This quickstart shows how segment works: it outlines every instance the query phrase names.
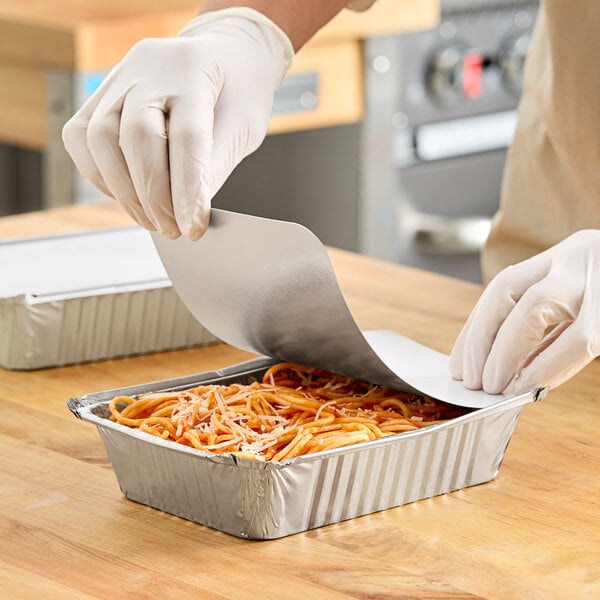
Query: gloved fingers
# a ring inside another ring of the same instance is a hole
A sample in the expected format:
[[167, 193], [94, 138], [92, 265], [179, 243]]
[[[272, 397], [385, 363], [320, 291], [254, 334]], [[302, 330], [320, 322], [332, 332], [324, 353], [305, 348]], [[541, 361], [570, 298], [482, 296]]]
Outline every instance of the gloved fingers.
[[170, 184], [169, 147], [167, 132], [166, 116], [160, 104], [149, 104], [134, 91], [125, 97], [121, 114], [119, 136], [118, 141], [135, 194], [144, 213], [163, 235], [173, 239], [179, 237], [180, 231], [174, 216]]
[[132, 182], [126, 161], [119, 145], [120, 113], [121, 107], [106, 107], [104, 102], [100, 102], [90, 119], [87, 130], [87, 145], [92, 159], [103, 180], [110, 191], [110, 195], [115, 198], [134, 220], [147, 229], [154, 230], [158, 228], [158, 224], [153, 222], [145, 213], [140, 203]]
[[545, 348], [551, 345], [558, 335], [577, 318], [576, 309], [563, 300], [557, 298], [560, 282], [550, 277], [531, 287], [521, 298], [501, 325], [485, 362], [482, 379], [482, 388], [489, 393], [499, 393]]
[[81, 176], [89, 181], [104, 194], [108, 196], [112, 196], [111, 192], [101, 175], [93, 158], [88, 148], [87, 139], [88, 133], [89, 117], [82, 109], [75, 114], [64, 126], [62, 132], [62, 137], [65, 148], [73, 161]]
[[117, 65], [102, 82], [99, 87], [86, 101], [64, 126], [62, 132], [62, 137], [65, 148], [68, 152], [82, 177], [88, 180], [103, 193], [112, 197], [111, 190], [104, 180], [88, 147], [88, 131], [89, 123], [98, 105], [104, 97], [106, 90], [111, 86], [119, 71], [119, 65]]
[[507, 394], [519, 394], [543, 387], [553, 388], [565, 382], [595, 358], [595, 353], [589, 343], [584, 320], [579, 319], [570, 325], [545, 349], [532, 360], [509, 384], [503, 391]]
[[496, 336], [501, 326], [527, 289], [545, 277], [550, 267], [550, 261], [542, 254], [516, 265], [506, 268], [493, 279], [484, 291], [459, 335], [451, 352], [450, 371], [453, 378], [464, 382], [465, 387], [472, 389], [482, 389], [484, 368]]
[[171, 191], [175, 219], [182, 234], [192, 240], [197, 240], [203, 235], [209, 224], [211, 200], [213, 195], [211, 161], [213, 149], [213, 135], [214, 115], [216, 99], [220, 90], [208, 83], [199, 87], [205, 91], [202, 95], [195, 94], [177, 98], [171, 103], [168, 123], [170, 178]]

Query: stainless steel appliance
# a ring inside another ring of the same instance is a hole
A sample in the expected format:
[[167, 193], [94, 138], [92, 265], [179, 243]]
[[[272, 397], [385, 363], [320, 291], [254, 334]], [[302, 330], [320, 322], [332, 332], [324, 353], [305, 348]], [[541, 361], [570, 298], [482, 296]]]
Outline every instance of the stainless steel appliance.
[[367, 41], [365, 49], [366, 71], [367, 113], [363, 127], [361, 166], [361, 210], [359, 220], [358, 245], [361, 251], [371, 255], [476, 281], [480, 281], [479, 252], [489, 232], [490, 218], [498, 208], [501, 179], [506, 150], [513, 136], [516, 120], [516, 109], [521, 89], [523, 65], [537, 9], [535, 2], [479, 2], [444, 2], [441, 24], [435, 30]]
[[433, 30], [370, 39], [364, 45], [366, 109], [364, 121], [357, 125], [268, 137], [258, 152], [244, 160], [214, 201], [217, 207], [301, 222], [313, 230], [326, 243], [393, 261], [480, 282], [479, 252], [489, 230], [490, 218], [498, 208], [502, 173], [506, 150], [514, 131], [524, 60], [537, 10], [537, 2], [496, 0], [442, 1], [443, 14], [439, 26]]

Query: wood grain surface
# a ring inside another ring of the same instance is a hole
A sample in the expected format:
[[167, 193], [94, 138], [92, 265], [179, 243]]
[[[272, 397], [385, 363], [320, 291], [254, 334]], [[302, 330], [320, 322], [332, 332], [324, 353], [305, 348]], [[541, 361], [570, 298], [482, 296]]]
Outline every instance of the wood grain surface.
[[[70, 598], [333, 599], [460, 599], [465, 598], [530, 599], [592, 599], [600, 597], [600, 363], [596, 361], [541, 402], [525, 407], [497, 479], [489, 483], [274, 541], [250, 543], [127, 500], [121, 494], [95, 428], [72, 417], [64, 403], [73, 395], [217, 368], [248, 358], [248, 354], [222, 344], [216, 346], [30, 372], [0, 371], [0, 585], [2, 598]], [[390, 328], [447, 353], [481, 290], [475, 285], [331, 249], [331, 256], [349, 305], [362, 328]], [[75, 207], [0, 219], [0, 238], [70, 231], [128, 223], [128, 218], [114, 205]]]

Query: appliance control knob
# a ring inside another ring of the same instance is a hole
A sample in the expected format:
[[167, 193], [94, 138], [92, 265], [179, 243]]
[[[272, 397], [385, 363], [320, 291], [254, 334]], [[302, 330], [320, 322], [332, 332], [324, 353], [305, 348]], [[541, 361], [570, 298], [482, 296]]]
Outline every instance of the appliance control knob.
[[531, 32], [526, 32], [508, 37], [502, 43], [498, 55], [498, 62], [501, 72], [502, 81], [505, 87], [512, 93], [519, 96], [522, 90], [523, 78], [524, 64], [531, 41]]
[[426, 83], [428, 92], [435, 101], [443, 105], [450, 105], [467, 98], [478, 98], [482, 93], [482, 71], [486, 62], [483, 56], [478, 52], [460, 44], [454, 44], [439, 49], [432, 54], [428, 60], [426, 72]]

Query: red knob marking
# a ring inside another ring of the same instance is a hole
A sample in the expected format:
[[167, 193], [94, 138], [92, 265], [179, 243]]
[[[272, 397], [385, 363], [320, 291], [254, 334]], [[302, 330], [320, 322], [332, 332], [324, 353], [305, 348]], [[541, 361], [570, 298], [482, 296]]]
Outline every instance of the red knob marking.
[[481, 55], [474, 53], [469, 53], [463, 58], [462, 77], [462, 85], [465, 96], [469, 98], [477, 98], [481, 96], [482, 92], [482, 69], [483, 61]]

